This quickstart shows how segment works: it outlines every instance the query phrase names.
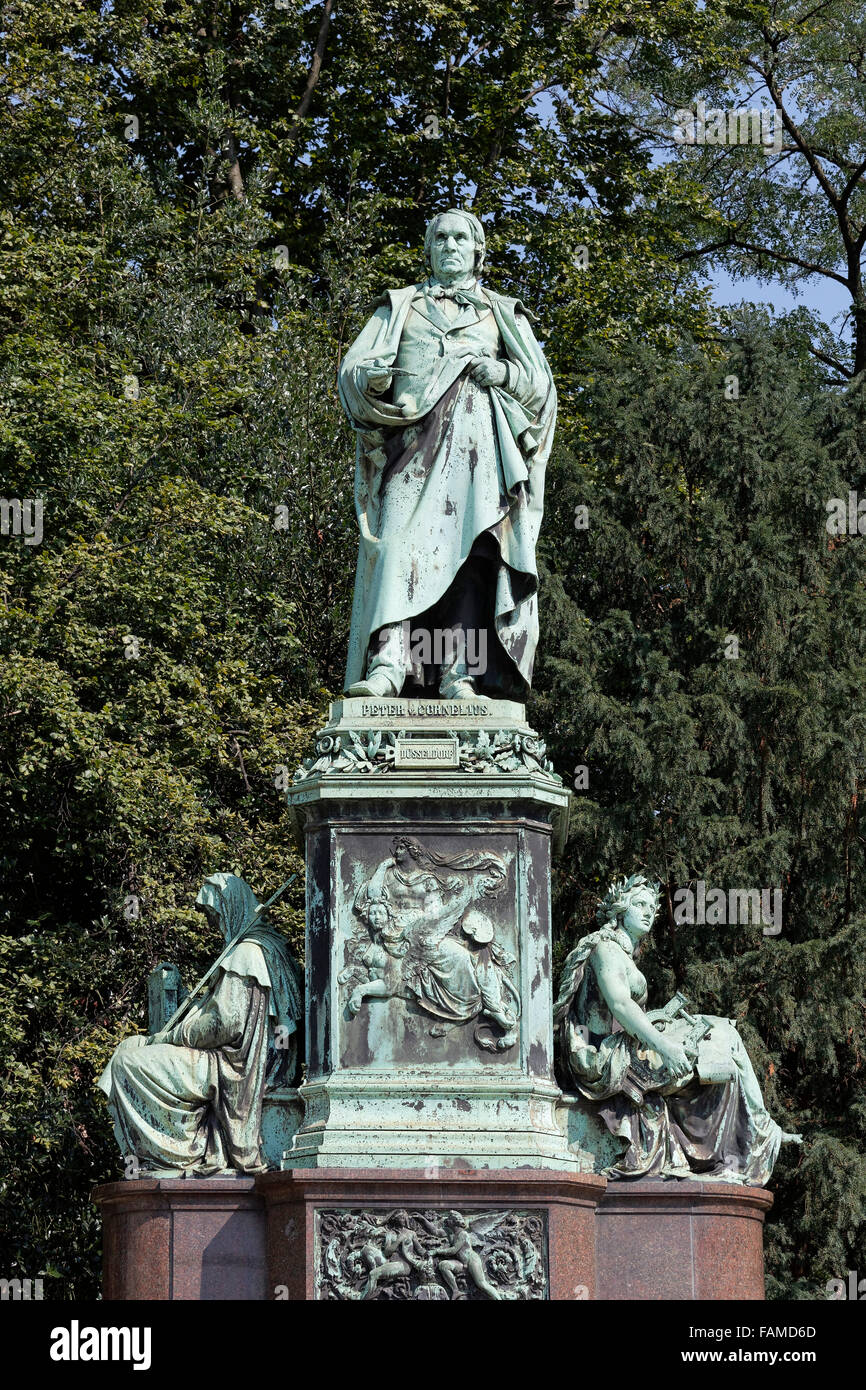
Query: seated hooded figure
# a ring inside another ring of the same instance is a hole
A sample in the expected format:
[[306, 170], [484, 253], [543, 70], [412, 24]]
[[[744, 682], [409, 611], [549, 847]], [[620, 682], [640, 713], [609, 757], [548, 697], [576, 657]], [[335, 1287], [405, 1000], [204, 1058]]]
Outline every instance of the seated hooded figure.
[[206, 1176], [224, 1172], [256, 1173], [266, 1171], [261, 1149], [262, 1098], [266, 1090], [296, 1083], [299, 1059], [297, 1027], [302, 1016], [300, 972], [283, 937], [266, 921], [252, 888], [237, 875], [220, 873], [207, 878], [195, 902], [231, 946], [210, 983], [177, 1023], [153, 1037], [134, 1036], [121, 1042], [97, 1084], [107, 1096], [117, 1141], [124, 1156], [135, 1156], [139, 1172], [156, 1176]]

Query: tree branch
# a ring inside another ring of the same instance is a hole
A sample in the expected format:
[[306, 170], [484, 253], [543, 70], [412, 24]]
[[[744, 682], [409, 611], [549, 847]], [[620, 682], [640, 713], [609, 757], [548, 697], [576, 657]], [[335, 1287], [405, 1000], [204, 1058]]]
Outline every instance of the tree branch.
[[[820, 351], [810, 344], [809, 349], [812, 355], [818, 360], [838, 371], [842, 377], [844, 381], [850, 380], [853, 375], [852, 371], [839, 362], [834, 358]], [[844, 384], [842, 383], [833, 383], [836, 384]]]
[[775, 251], [767, 247], [730, 237], [723, 241], [681, 252], [673, 257], [674, 261], [679, 261], [706, 255], [716, 250], [735, 249], [745, 251], [751, 254], [768, 257], [772, 259], [796, 266], [810, 273], [833, 279], [850, 290], [849, 280], [841, 274], [816, 264], [786, 253]]
[[318, 32], [312, 60], [304, 92], [299, 105], [294, 115], [295, 122], [299, 124], [306, 115], [311, 103], [313, 95], [319, 79], [324, 57], [330, 25], [334, 0], [324, 0], [322, 16]]
[[783, 94], [777, 85], [772, 71], [762, 69], [758, 63], [748, 64], [763, 77], [769, 93], [775, 104], [777, 110], [781, 111], [783, 124], [806, 160], [834, 210], [839, 213], [840, 199], [820, 162], [798, 126], [783, 105]]

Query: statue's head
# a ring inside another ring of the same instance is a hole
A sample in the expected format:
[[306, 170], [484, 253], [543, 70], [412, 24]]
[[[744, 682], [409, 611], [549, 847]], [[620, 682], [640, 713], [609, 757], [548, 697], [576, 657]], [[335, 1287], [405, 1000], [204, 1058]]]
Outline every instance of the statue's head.
[[650, 881], [644, 873], [638, 873], [612, 883], [597, 909], [596, 918], [599, 925], [622, 926], [634, 937], [644, 936], [650, 931], [659, 907], [660, 884]]
[[479, 276], [483, 267], [486, 245], [485, 231], [481, 223], [470, 211], [452, 209], [432, 217], [427, 226], [424, 245], [425, 265], [435, 278], [445, 283]]
[[392, 843], [392, 855], [396, 863], [400, 864], [405, 862], [410, 857], [416, 861], [421, 860], [425, 857], [423, 848], [418, 840], [409, 836], [397, 836]]
[[370, 929], [375, 932], [381, 931], [387, 928], [393, 917], [389, 906], [383, 899], [371, 899], [367, 905], [363, 915]]
[[212, 925], [218, 926], [226, 942], [234, 940], [241, 930], [251, 922], [259, 906], [259, 901], [249, 884], [239, 876], [231, 873], [216, 873], [206, 879], [195, 901], [196, 908], [204, 913]]

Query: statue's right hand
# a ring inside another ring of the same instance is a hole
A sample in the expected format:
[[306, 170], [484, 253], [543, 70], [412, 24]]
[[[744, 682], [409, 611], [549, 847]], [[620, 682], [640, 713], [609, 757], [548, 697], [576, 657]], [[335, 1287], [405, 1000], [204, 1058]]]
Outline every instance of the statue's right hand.
[[661, 1046], [654, 1044], [663, 1057], [670, 1070], [672, 1079], [676, 1081], [683, 1079], [692, 1072], [693, 1068], [682, 1046], [673, 1039], [665, 1039]]
[[386, 369], [370, 367], [366, 371], [366, 377], [368, 389], [377, 395], [383, 394], [390, 386], [392, 379], [391, 375]]

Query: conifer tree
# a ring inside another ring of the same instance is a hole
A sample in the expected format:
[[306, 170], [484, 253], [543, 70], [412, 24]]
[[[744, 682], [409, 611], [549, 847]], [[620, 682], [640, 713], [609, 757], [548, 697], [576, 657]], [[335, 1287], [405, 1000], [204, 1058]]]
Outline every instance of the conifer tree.
[[[581, 403], [586, 429], [559, 458], [545, 543], [544, 626], [534, 720], [548, 732], [556, 765], [568, 769], [576, 789], [569, 848], [558, 882], [559, 959], [591, 925], [594, 905], [612, 874], [647, 866], [663, 884], [661, 918], [642, 958], [652, 997], [664, 1001], [680, 987], [700, 1010], [735, 1018], [758, 1069], [769, 1107], [784, 1128], [804, 1131], [804, 1149], [784, 1148], [773, 1182], [777, 1200], [766, 1230], [769, 1290], [780, 1297], [822, 1297], [826, 1281], [862, 1266], [866, 1184], [866, 1092], [863, 1075], [866, 980], [866, 888], [861, 799], [866, 763], [864, 536], [831, 533], [834, 500], [865, 493], [866, 382], [833, 391], [808, 356], [808, 343], [750, 313], [739, 322], [718, 359], [688, 346], [672, 357], [644, 347], [594, 354]], [[712, 888], [781, 890], [782, 932], [765, 935], [765, 924], [691, 925], [677, 920], [677, 893], [702, 883]]]

